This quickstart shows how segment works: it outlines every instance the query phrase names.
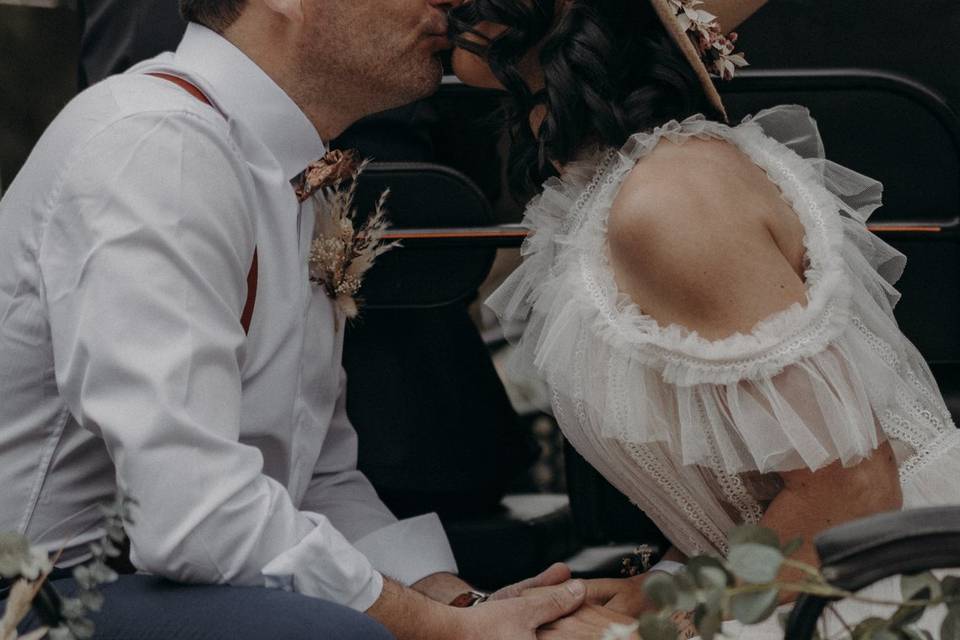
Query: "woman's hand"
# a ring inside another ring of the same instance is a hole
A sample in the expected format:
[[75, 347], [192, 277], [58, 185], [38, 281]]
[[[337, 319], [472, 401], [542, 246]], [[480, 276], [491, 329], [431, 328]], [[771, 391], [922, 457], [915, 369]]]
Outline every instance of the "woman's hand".
[[612, 612], [636, 618], [645, 612], [654, 610], [653, 604], [643, 591], [642, 586], [649, 574], [643, 574], [634, 577], [615, 579], [602, 579], [586, 580], [587, 592], [587, 603], [607, 608]]
[[[606, 607], [593, 604], [585, 604], [572, 615], [540, 628], [537, 633], [537, 640], [597, 640], [603, 637], [605, 632], [614, 624], [629, 626], [636, 624], [636, 618], [614, 611]], [[627, 636], [624, 636], [625, 640], [641, 640], [637, 631]]]

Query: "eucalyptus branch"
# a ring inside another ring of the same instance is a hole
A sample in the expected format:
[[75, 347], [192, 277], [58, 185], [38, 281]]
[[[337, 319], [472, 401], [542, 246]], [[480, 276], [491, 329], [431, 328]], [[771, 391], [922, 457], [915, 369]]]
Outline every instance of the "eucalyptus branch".
[[[643, 588], [658, 611], [642, 615], [635, 627], [643, 640], [676, 640], [678, 632], [670, 616], [679, 612], [692, 613], [692, 620], [701, 638], [711, 640], [721, 633], [724, 620], [734, 619], [745, 625], [759, 624], [771, 618], [778, 608], [782, 594], [808, 594], [836, 601], [847, 600], [865, 604], [893, 607], [896, 611], [887, 618], [871, 617], [853, 627], [830, 605], [849, 637], [855, 640], [904, 640], [932, 638], [926, 631], [917, 630], [913, 626], [928, 608], [947, 604], [947, 613], [941, 632], [943, 638], [960, 637], [960, 577], [948, 576], [941, 581], [930, 572], [901, 577], [902, 601], [894, 601], [863, 596], [832, 585], [818, 568], [789, 557], [803, 544], [798, 539], [783, 545], [774, 531], [748, 524], [735, 530], [730, 535], [729, 553], [726, 557], [698, 556], [689, 559], [685, 569], [676, 575], [653, 573], [645, 580]], [[779, 576], [784, 567], [799, 570], [807, 580], [780, 581]], [[630, 637], [622, 633], [628, 629], [621, 626], [611, 638]]]
[[79, 589], [75, 597], [62, 597], [48, 580], [60, 552], [52, 559], [41, 549], [31, 546], [28, 539], [21, 535], [12, 533], [0, 533], [0, 576], [13, 583], [0, 624], [0, 640], [18, 640], [17, 629], [32, 607], [44, 626], [20, 638], [20, 640], [38, 640], [47, 636], [52, 640], [84, 640], [93, 636], [94, 626], [88, 614], [101, 610], [104, 600], [99, 586], [115, 581], [119, 576], [109, 566], [110, 559], [121, 555], [120, 547], [126, 538], [123, 525], [132, 523], [130, 512], [136, 501], [120, 494], [113, 505], [101, 507], [105, 533], [102, 539], [89, 545], [91, 560], [76, 567], [72, 573]]

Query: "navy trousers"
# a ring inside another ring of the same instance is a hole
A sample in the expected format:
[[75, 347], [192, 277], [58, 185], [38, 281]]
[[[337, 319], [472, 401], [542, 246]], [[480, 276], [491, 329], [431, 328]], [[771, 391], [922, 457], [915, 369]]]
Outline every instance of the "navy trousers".
[[[104, 587], [105, 604], [102, 611], [90, 616], [96, 626], [95, 640], [393, 640], [392, 634], [370, 617], [340, 605], [276, 589], [176, 584], [153, 576], [132, 575], [120, 577], [119, 581]], [[67, 579], [52, 582], [63, 596], [75, 593], [74, 581]], [[37, 625], [32, 613], [20, 628], [24, 631]]]

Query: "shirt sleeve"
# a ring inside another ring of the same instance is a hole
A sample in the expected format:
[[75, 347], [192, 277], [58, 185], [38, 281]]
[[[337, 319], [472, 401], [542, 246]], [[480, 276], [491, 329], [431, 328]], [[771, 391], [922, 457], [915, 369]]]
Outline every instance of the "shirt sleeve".
[[[188, 110], [132, 115], [96, 135], [67, 163], [70, 168], [51, 201], [52, 212], [39, 255], [55, 355], [57, 383], [71, 411], [82, 426], [102, 438], [114, 463], [119, 487], [140, 503], [129, 533], [133, 562], [139, 569], [183, 582], [281, 586], [361, 610], [369, 609], [382, 591], [382, 577], [326, 516], [298, 510], [284, 487], [264, 474], [261, 451], [240, 443], [241, 368], [246, 340], [239, 319], [246, 296], [246, 279], [256, 241], [254, 219], [247, 203], [256, 202], [244, 161], [229, 139], [226, 122]], [[265, 580], [264, 568], [279, 557], [299, 557], [285, 585]]]
[[[457, 566], [439, 517], [433, 513], [398, 521], [381, 501], [367, 478], [357, 468], [357, 436], [346, 412], [346, 374], [341, 370], [339, 393], [334, 415], [311, 481], [301, 505], [304, 510], [324, 514], [371, 562], [378, 571], [406, 585], [411, 585], [423, 578], [438, 572], [457, 573]], [[270, 566], [271, 571], [283, 570], [280, 566]]]

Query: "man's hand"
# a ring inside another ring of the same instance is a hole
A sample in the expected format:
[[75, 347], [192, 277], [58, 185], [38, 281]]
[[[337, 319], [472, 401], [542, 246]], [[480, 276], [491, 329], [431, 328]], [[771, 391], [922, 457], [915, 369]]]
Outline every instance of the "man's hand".
[[584, 583], [578, 580], [558, 585], [533, 589], [515, 597], [488, 602], [472, 608], [458, 609], [440, 604], [389, 579], [385, 579], [383, 593], [367, 613], [382, 623], [400, 640], [535, 640], [537, 629], [577, 611], [584, 602], [586, 591]]
[[562, 563], [555, 563], [540, 574], [501, 589], [492, 594], [489, 600], [492, 601], [513, 598], [522, 595], [524, 591], [541, 587], [545, 587], [559, 585], [571, 579], [571, 573], [569, 567]]
[[[474, 588], [454, 574], [446, 573], [437, 573], [429, 576], [412, 585], [413, 589], [440, 603], [448, 604], [459, 595]], [[520, 596], [524, 591], [535, 588], [559, 585], [571, 579], [571, 573], [568, 567], [562, 563], [556, 563], [538, 575], [500, 589], [491, 595], [489, 601], [501, 600]]]
[[[490, 601], [475, 607], [463, 610], [465, 625], [461, 634], [455, 638], [466, 640], [535, 640], [538, 636], [538, 629], [572, 614], [580, 609], [584, 602], [585, 588], [583, 581], [573, 580], [557, 586], [542, 587], [526, 591], [522, 594], [494, 601]], [[559, 634], [555, 639], [568, 638]], [[595, 640], [602, 636], [596, 635], [590, 640]]]

